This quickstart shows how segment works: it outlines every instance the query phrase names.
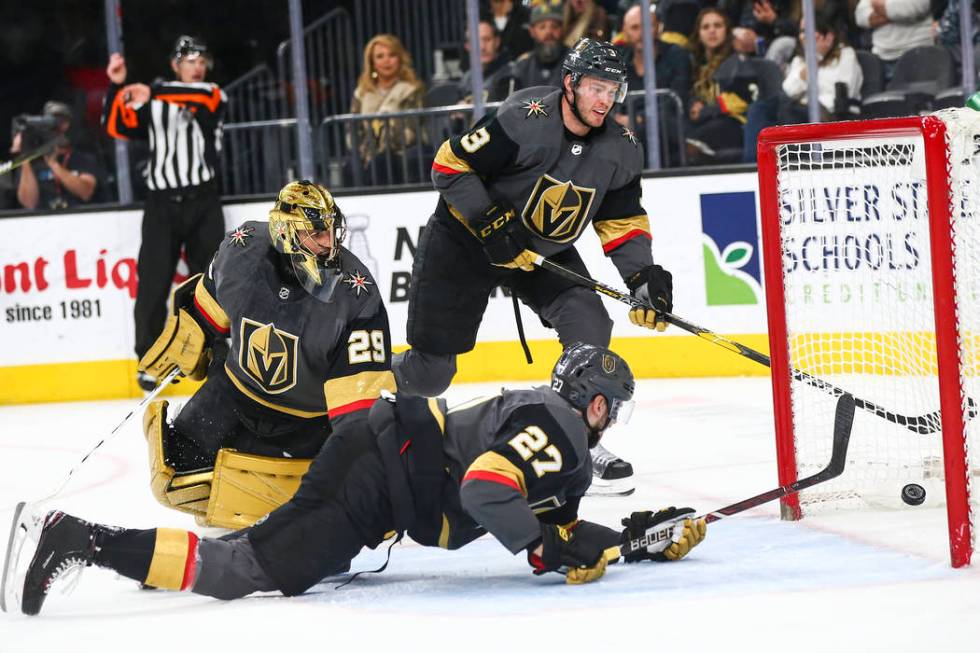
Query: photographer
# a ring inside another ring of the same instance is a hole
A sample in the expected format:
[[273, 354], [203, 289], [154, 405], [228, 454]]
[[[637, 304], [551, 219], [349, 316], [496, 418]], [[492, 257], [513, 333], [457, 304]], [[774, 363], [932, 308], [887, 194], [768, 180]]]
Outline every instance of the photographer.
[[25, 209], [61, 209], [86, 203], [92, 200], [98, 187], [99, 171], [98, 164], [92, 155], [72, 148], [68, 135], [72, 117], [71, 110], [65, 103], [50, 101], [44, 105], [42, 116], [17, 116], [13, 122], [12, 159], [48, 147], [52, 148], [42, 157], [20, 166], [16, 194], [19, 204]]

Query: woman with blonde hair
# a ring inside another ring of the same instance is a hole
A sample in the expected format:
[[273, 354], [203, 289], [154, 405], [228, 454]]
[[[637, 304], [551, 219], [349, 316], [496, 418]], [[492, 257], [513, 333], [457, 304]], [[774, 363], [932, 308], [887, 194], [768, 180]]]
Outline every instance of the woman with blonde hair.
[[[392, 113], [423, 107], [424, 85], [418, 78], [414, 70], [411, 57], [398, 37], [391, 34], [378, 34], [369, 40], [363, 51], [363, 66], [352, 100], [351, 112], [362, 114]], [[357, 122], [357, 147], [363, 169], [367, 170], [381, 154], [386, 153], [390, 156], [404, 156], [407, 149], [417, 142], [418, 120], [377, 118], [370, 121]], [[391, 169], [401, 168], [400, 164], [392, 162]], [[374, 179], [378, 183], [385, 183], [392, 180], [386, 179], [380, 180]], [[377, 167], [388, 169], [387, 164]]]

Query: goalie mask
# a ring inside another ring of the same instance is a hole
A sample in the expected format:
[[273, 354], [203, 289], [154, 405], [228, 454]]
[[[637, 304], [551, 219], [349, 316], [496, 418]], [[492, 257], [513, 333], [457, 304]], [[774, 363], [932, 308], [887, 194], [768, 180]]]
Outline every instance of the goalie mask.
[[280, 192], [274, 206], [269, 215], [269, 230], [275, 249], [285, 258], [298, 281], [307, 292], [323, 301], [329, 301], [340, 278], [339, 262], [342, 245], [346, 236], [346, 222], [329, 191], [321, 185], [306, 180], [287, 184]]
[[[595, 445], [604, 430], [614, 423], [628, 424], [633, 408], [633, 397], [635, 386], [633, 374], [624, 359], [607, 348], [581, 343], [574, 343], [564, 350], [553, 370], [551, 387], [582, 413], [590, 433], [590, 448]], [[604, 396], [608, 405], [608, 417], [605, 425], [597, 429], [588, 424], [586, 413], [588, 406], [596, 395]]]

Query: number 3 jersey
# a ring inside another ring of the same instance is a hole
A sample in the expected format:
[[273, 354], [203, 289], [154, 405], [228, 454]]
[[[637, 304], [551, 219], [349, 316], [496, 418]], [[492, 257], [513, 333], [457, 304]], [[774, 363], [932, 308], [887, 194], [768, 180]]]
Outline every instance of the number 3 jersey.
[[[540, 387], [531, 390], [503, 391], [500, 395], [478, 399], [451, 408], [446, 412], [444, 451], [450, 476], [458, 484], [461, 507], [470, 518], [492, 534], [511, 552], [517, 553], [541, 537], [540, 521], [565, 525], [576, 521], [579, 501], [590, 485], [592, 476], [591, 459], [588, 452], [588, 433], [582, 417], [568, 402], [550, 388]], [[460, 533], [451, 538], [459, 545], [472, 538]], [[446, 515], [450, 527], [465, 522]]]
[[296, 281], [270, 240], [267, 222], [246, 222], [224, 238], [209, 268], [195, 289], [194, 306], [214, 332], [230, 337], [230, 348], [224, 367], [234, 386], [248, 399], [292, 419], [334, 418], [370, 407], [382, 390], [395, 391], [395, 381], [390, 371], [391, 345], [387, 316], [377, 286], [368, 269], [354, 254], [342, 247], [339, 254], [340, 280], [328, 302], [309, 295]]
[[590, 220], [604, 249], [624, 279], [652, 263], [649, 219], [641, 204], [642, 149], [632, 132], [609, 119], [583, 136], [574, 135], [563, 126], [561, 90], [550, 87], [535, 87], [513, 93], [493, 115], [489, 114], [467, 132], [443, 142], [432, 165], [432, 180], [441, 197], [435, 213], [441, 219], [461, 221], [472, 233], [471, 223], [480, 219], [488, 207], [502, 200], [515, 208], [529, 234], [532, 250], [547, 257], [573, 246]]

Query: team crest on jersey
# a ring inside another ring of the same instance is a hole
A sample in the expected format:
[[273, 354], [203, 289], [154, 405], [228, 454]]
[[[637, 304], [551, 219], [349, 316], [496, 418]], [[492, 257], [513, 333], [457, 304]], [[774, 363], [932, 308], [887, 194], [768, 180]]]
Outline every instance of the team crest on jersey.
[[578, 237], [586, 221], [595, 193], [595, 189], [575, 185], [571, 181], [561, 182], [546, 174], [539, 178], [526, 204], [522, 215], [525, 225], [533, 232], [549, 240], [562, 243], [571, 241]]
[[527, 111], [525, 118], [537, 117], [547, 117], [546, 106], [540, 99], [530, 99], [521, 106]]
[[229, 238], [232, 243], [240, 247], [245, 247], [248, 239], [253, 236], [254, 228], [252, 227], [239, 227], [230, 234]]
[[570, 150], [572, 155], [577, 156], [581, 154], [583, 150], [583, 145], [580, 143], [574, 143]]
[[273, 323], [264, 324], [242, 317], [241, 324], [241, 344], [239, 358], [240, 368], [259, 384], [264, 391], [270, 394], [279, 394], [287, 391], [296, 385], [297, 356], [298, 352], [298, 337], [294, 335], [276, 328]]
[[350, 290], [354, 292], [355, 296], [359, 297], [362, 291], [368, 295], [370, 291], [369, 286], [374, 285], [367, 277], [362, 275], [359, 271], [355, 271], [352, 273], [348, 272], [346, 278], [342, 281], [348, 285]]

